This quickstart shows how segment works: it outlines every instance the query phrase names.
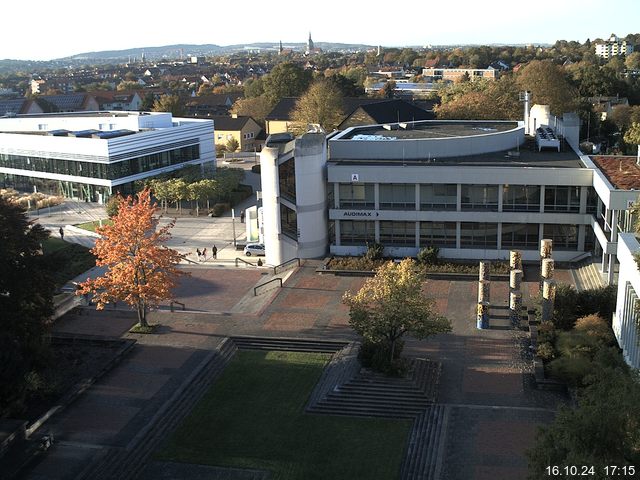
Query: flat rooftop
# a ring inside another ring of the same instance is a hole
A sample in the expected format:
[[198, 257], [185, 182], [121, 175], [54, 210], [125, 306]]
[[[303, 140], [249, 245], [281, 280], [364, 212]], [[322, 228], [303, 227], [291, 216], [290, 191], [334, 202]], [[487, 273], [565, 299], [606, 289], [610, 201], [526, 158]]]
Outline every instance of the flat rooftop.
[[470, 122], [449, 122], [429, 121], [424, 123], [418, 122], [406, 124], [407, 128], [399, 128], [397, 124], [390, 125], [391, 130], [381, 125], [362, 127], [357, 127], [343, 135], [337, 140], [371, 140], [388, 141], [408, 139], [431, 139], [476, 136], [509, 131], [518, 127], [518, 122], [480, 122], [476, 121]]
[[633, 156], [590, 156], [591, 159], [603, 173], [610, 182], [616, 189], [627, 190], [631, 190], [635, 189], [640, 190], [640, 168], [637, 164], [637, 157]]
[[525, 142], [520, 148], [466, 156], [460, 156], [414, 160], [404, 160], [400, 157], [396, 159], [351, 159], [329, 158], [328, 162], [344, 165], [360, 165], [364, 163], [380, 165], [403, 165], [446, 166], [450, 165], [483, 166], [497, 167], [502, 166], [510, 166], [560, 168], [588, 168], [581, 162], [580, 158], [566, 142], [562, 143], [560, 152], [554, 149], [545, 149], [539, 152], [533, 138], [526, 137]]

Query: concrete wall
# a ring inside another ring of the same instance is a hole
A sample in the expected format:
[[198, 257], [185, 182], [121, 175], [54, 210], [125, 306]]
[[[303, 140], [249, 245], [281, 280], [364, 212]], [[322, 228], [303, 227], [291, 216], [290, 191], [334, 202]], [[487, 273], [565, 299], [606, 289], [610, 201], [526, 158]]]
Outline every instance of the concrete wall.
[[640, 273], [633, 257], [633, 253], [640, 251], [640, 245], [634, 234], [621, 233], [618, 240], [617, 258], [620, 264], [618, 282], [618, 289], [615, 312], [612, 325], [613, 330], [626, 362], [635, 369], [640, 368], [640, 337], [637, 324], [638, 315], [634, 311], [640, 289]]

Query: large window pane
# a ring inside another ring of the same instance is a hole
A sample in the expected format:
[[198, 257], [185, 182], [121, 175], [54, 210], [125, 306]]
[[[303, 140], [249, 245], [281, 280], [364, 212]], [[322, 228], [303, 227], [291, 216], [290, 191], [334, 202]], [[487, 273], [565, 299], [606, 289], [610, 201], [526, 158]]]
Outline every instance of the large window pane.
[[339, 184], [340, 208], [365, 209], [373, 209], [375, 205], [374, 192], [374, 184]]
[[457, 184], [425, 184], [420, 186], [420, 210], [456, 210], [457, 206]]
[[545, 186], [545, 203], [544, 212], [579, 212], [580, 202], [580, 187], [558, 186]]
[[517, 248], [538, 250], [539, 245], [539, 228], [538, 224], [522, 224], [502, 223], [502, 248]]
[[493, 249], [497, 248], [497, 223], [483, 223], [461, 222], [461, 248], [481, 248], [486, 249], [493, 248]]
[[364, 245], [375, 242], [375, 222], [371, 221], [364, 221], [342, 220], [340, 222], [340, 237], [341, 245]]
[[456, 222], [420, 222], [420, 247], [436, 246], [441, 247], [456, 247]]
[[497, 211], [498, 207], [498, 185], [462, 185], [461, 202], [461, 206], [462, 210], [482, 210]]
[[503, 185], [503, 211], [539, 211], [540, 207], [540, 186], [532, 185]]
[[382, 221], [380, 223], [380, 243], [386, 246], [406, 246], [415, 247], [415, 222], [404, 222]]
[[297, 229], [297, 215], [295, 211], [285, 205], [281, 203], [280, 206], [281, 233], [297, 241], [298, 234]]
[[553, 249], [558, 250], [576, 250], [578, 242], [578, 228], [576, 225], [544, 224], [544, 237], [553, 240]]
[[407, 209], [414, 210], [415, 208], [415, 184], [382, 184], [379, 186], [380, 204], [380, 209], [407, 210]]
[[293, 157], [278, 166], [279, 185], [280, 195], [284, 198], [294, 203], [295, 203], [296, 199], [295, 170], [295, 162]]

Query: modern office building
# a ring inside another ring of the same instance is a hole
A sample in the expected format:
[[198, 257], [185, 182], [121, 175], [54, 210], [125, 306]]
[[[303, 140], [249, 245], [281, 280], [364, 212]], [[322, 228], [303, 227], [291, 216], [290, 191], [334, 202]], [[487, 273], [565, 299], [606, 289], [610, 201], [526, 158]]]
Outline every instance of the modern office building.
[[169, 113], [112, 112], [81, 112], [56, 114], [16, 115], [0, 119], [0, 187], [57, 194], [82, 200], [103, 202], [111, 195], [117, 193], [128, 194], [134, 192], [134, 182], [182, 168], [187, 165], [205, 165], [215, 170], [214, 126], [211, 120], [175, 118]]

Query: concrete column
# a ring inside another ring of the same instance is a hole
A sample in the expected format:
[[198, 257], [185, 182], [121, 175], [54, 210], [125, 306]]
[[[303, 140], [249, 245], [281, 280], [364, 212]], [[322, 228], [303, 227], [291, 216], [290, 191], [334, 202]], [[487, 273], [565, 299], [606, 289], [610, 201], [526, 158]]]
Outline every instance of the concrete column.
[[374, 224], [375, 240], [375, 242], [380, 243], [380, 221], [376, 220]]
[[505, 185], [502, 184], [498, 185], [498, 212], [502, 212], [503, 210], [503, 200], [504, 186]]
[[339, 220], [335, 220], [334, 223], [335, 244], [337, 246], [341, 246], [341, 227], [340, 229], [341, 221]]
[[420, 211], [420, 201], [421, 203], [420, 196], [420, 184], [415, 184], [415, 209], [416, 211]]
[[510, 271], [510, 281], [509, 285], [511, 290], [520, 292], [519, 291], [521, 290], [521, 286], [523, 275], [523, 271], [520, 269], [514, 269]]
[[580, 200], [579, 213], [582, 214], [586, 214], [587, 205], [588, 189], [590, 187], [583, 186], [581, 187], [580, 188]]
[[415, 223], [415, 247], [419, 249], [420, 247], [420, 223], [421, 222], [417, 221]]
[[335, 182], [334, 184], [333, 182], [334, 202], [334, 207], [332, 208], [339, 209], [340, 207], [340, 194], [339, 183]]
[[486, 301], [484, 302], [479, 302], [477, 306], [477, 329], [485, 329], [489, 328], [489, 319], [490, 303]]
[[374, 186], [374, 209], [379, 211], [380, 207], [379, 183], [375, 183]]
[[491, 262], [487, 261], [481, 261], [479, 264], [479, 279], [481, 280], [485, 280], [489, 281], [490, 280], [491, 268]]
[[[462, 186], [461, 184], [457, 184], [457, 192], [456, 194], [457, 198], [456, 207], [456, 211], [460, 212], [461, 210], [461, 196]], [[459, 245], [458, 248], [460, 248]]]
[[518, 269], [522, 270], [522, 256], [520, 251], [516, 250], [511, 250], [510, 253], [510, 269]]
[[510, 291], [509, 304], [509, 311], [510, 319], [513, 325], [519, 325], [522, 306], [522, 295], [520, 291], [514, 291]]
[[610, 284], [609, 285], [614, 283], [615, 265], [615, 260], [616, 256], [612, 254], [613, 255], [609, 255], [609, 259], [607, 275], [607, 284]]
[[542, 314], [542, 321], [551, 321], [553, 314], [555, 298], [556, 290], [556, 284], [555, 280], [551, 279], [546, 279], [543, 284]]
[[[545, 195], [545, 186], [541, 184], [540, 191], [540, 204], [539, 213], [544, 213]], [[541, 230], [540, 233], [540, 238], [542, 238], [543, 234]]]
[[490, 280], [478, 280], [478, 303], [485, 302], [483, 301], [490, 302]]
[[585, 249], [586, 235], [586, 226], [584, 225], [578, 225], [578, 245], [577, 247], [578, 251], [584, 251]]
[[[456, 249], [460, 250], [461, 246], [461, 222], [456, 222]], [[460, 203], [459, 199], [460, 197], [458, 195], [458, 207], [460, 207]]]

